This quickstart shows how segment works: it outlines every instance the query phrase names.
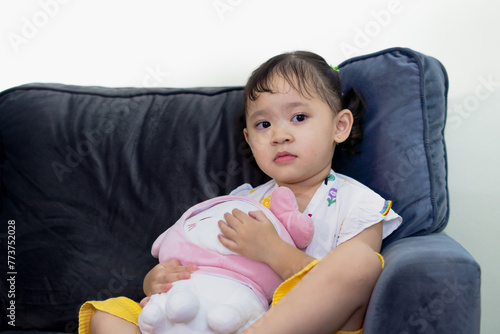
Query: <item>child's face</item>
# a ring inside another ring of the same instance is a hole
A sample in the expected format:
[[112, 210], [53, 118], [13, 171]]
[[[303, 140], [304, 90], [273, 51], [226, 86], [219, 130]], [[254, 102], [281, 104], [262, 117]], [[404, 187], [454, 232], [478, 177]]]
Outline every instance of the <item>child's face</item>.
[[317, 97], [307, 98], [303, 96], [282, 79], [274, 79], [275, 93], [261, 93], [255, 101], [250, 101], [247, 107], [245, 137], [259, 166], [264, 173], [276, 180], [279, 185], [308, 184], [312, 186], [321, 183], [329, 174], [335, 147], [335, 141], [337, 117], [327, 104]]

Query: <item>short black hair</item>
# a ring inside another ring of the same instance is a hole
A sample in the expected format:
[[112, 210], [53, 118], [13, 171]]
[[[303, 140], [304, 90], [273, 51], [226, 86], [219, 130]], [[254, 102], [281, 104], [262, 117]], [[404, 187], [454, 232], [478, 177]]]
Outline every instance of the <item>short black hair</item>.
[[317, 97], [327, 104], [335, 115], [343, 109], [349, 109], [353, 115], [354, 123], [349, 138], [341, 146], [351, 153], [356, 153], [353, 149], [354, 145], [362, 141], [363, 134], [362, 127], [363, 114], [366, 108], [364, 100], [357, 90], [351, 89], [343, 95], [339, 73], [320, 56], [312, 52], [306, 51], [295, 51], [281, 54], [271, 58], [256, 69], [247, 81], [244, 92], [244, 109], [243, 122], [245, 122], [248, 104], [258, 99], [259, 95], [264, 92], [275, 93], [274, 79], [281, 78], [300, 94], [306, 98]]

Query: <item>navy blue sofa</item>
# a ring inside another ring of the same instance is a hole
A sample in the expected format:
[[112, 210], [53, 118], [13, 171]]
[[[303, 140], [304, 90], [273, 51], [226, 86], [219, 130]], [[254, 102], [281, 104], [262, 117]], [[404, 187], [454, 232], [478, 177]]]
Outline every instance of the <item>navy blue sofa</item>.
[[[157, 262], [150, 254], [151, 243], [191, 205], [214, 196], [225, 194], [244, 181], [258, 185], [267, 180], [253, 162], [238, 125], [242, 110], [242, 87], [174, 89], [168, 88], [108, 88], [36, 83], [12, 88], [0, 93], [0, 200], [1, 243], [0, 278], [0, 333], [37, 332], [72, 333], [77, 331], [77, 315], [80, 305], [86, 300], [104, 299], [115, 296], [127, 296], [138, 301], [143, 297], [142, 279]], [[449, 216], [449, 197], [447, 185], [447, 158], [444, 138], [448, 85], [447, 73], [439, 60], [405, 48], [394, 48], [345, 61], [339, 65], [344, 91], [354, 86], [364, 95], [368, 105], [364, 120], [364, 141], [356, 148], [360, 153], [354, 156], [340, 150], [334, 160], [334, 169], [359, 180], [393, 202], [393, 207], [404, 219], [403, 224], [382, 244], [386, 266], [373, 292], [365, 322], [365, 334], [410, 333], [479, 333], [480, 313], [480, 266], [466, 250], [444, 232]]]

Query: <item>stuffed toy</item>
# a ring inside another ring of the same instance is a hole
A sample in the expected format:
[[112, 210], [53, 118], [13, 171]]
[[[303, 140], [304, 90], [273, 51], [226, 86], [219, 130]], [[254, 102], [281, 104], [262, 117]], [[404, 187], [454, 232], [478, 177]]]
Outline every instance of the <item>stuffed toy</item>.
[[250, 260], [227, 249], [218, 241], [218, 236], [221, 232], [218, 225], [224, 214], [237, 208], [246, 213], [261, 210], [273, 224], [281, 238], [287, 242], [301, 249], [306, 247], [312, 239], [314, 230], [312, 219], [305, 214], [299, 212], [295, 196], [289, 188], [279, 187], [271, 194], [270, 209], [257, 202], [241, 196], [222, 196], [197, 204], [184, 213], [177, 222], [158, 237], [152, 248], [152, 254], [162, 262], [172, 259], [178, 259], [182, 265], [197, 264], [199, 269], [192, 274], [190, 279], [176, 281], [168, 292], [153, 295], [140, 314], [139, 321], [142, 334], [165, 333], [236, 333], [242, 331], [258, 319], [268, 308], [275, 290], [283, 281], [268, 265]]

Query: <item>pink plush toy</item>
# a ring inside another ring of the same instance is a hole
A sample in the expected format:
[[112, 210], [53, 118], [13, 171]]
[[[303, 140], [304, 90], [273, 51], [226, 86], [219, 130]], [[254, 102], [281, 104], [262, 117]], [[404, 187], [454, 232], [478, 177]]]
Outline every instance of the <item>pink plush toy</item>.
[[143, 334], [162, 333], [236, 333], [248, 327], [266, 311], [276, 288], [282, 283], [282, 279], [267, 265], [253, 261], [228, 250], [219, 241], [217, 236], [221, 233], [217, 222], [224, 219], [223, 215], [237, 208], [247, 213], [260, 210], [270, 219], [282, 239], [299, 248], [305, 248], [313, 237], [313, 223], [310, 217], [299, 212], [295, 197], [290, 189], [281, 186], [273, 192], [271, 199], [270, 210], [258, 202], [240, 196], [222, 196], [200, 203], [191, 208], [170, 228], [159, 236], [152, 246], [152, 254], [162, 262], [172, 259], [179, 259], [182, 265], [197, 264], [199, 269], [189, 279], [175, 282], [170, 290], [165, 293], [153, 295], [142, 311], [139, 318], [140, 328]]

